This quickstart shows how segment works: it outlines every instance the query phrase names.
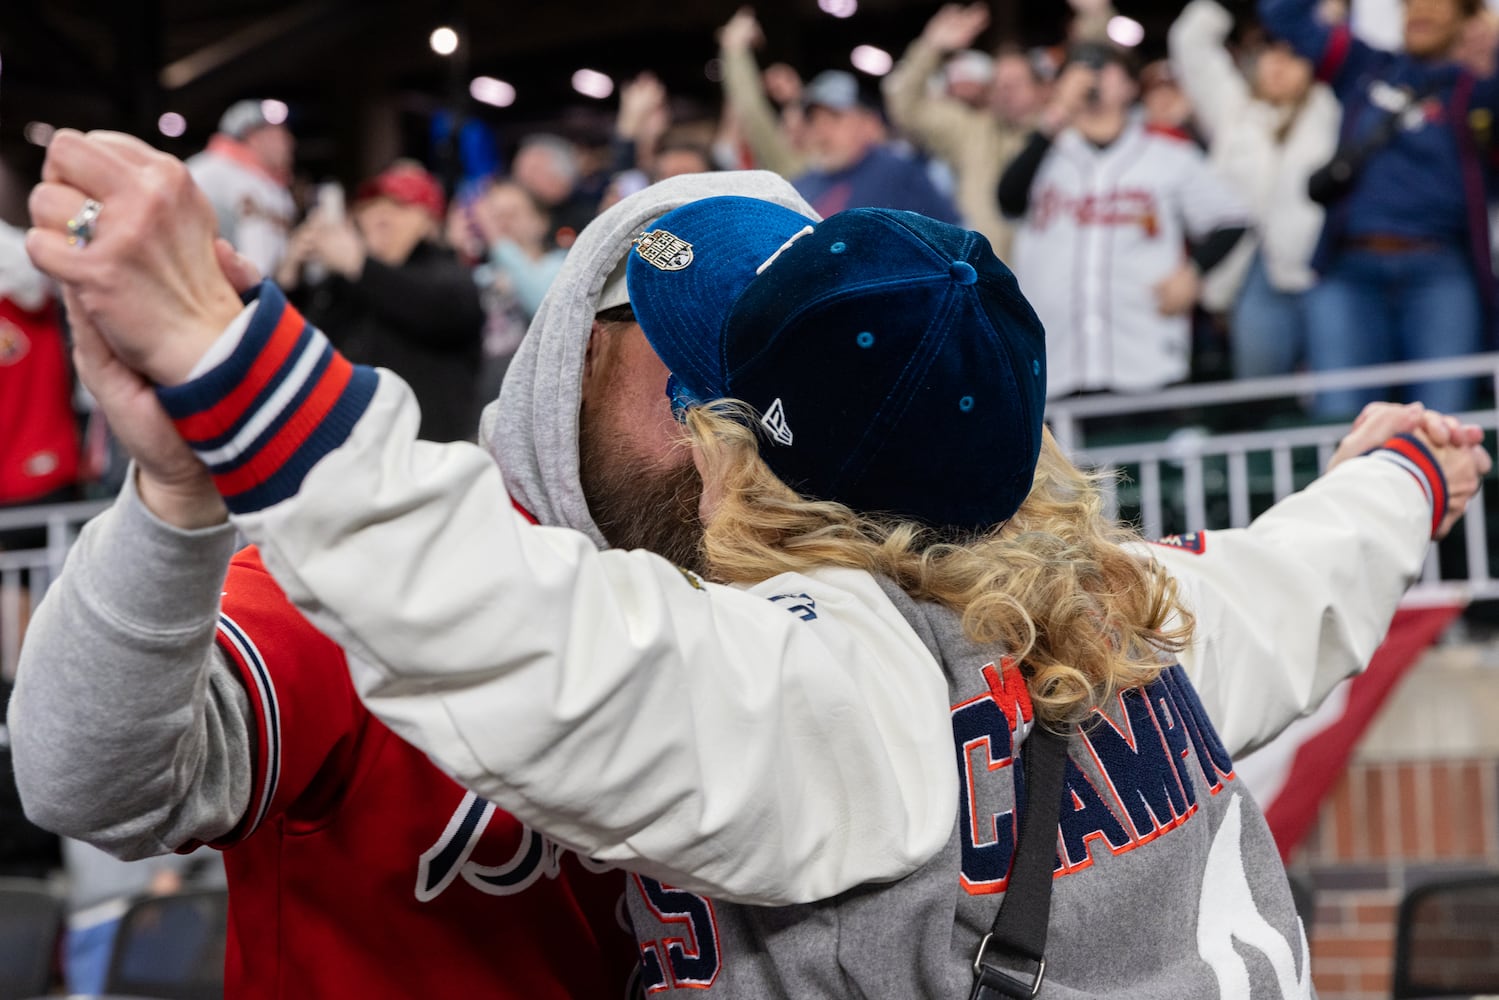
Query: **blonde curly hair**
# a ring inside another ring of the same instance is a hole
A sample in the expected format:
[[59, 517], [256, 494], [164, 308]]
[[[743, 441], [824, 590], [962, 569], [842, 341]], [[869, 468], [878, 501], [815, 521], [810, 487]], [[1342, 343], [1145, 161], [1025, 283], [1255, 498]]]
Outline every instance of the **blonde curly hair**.
[[843, 504], [802, 498], [780, 481], [759, 457], [754, 425], [744, 404], [725, 401], [688, 410], [687, 420], [713, 507], [705, 524], [704, 555], [709, 577], [725, 583], [757, 583], [780, 573], [832, 566], [854, 568], [891, 579], [913, 598], [941, 604], [960, 614], [965, 634], [976, 643], [998, 645], [1019, 662], [1038, 718], [1052, 724], [1078, 723], [1120, 691], [1151, 682], [1162, 669], [1162, 653], [1176, 653], [1189, 643], [1195, 621], [1178, 600], [1175, 582], [1153, 561], [1122, 547], [1140, 539], [1130, 528], [1104, 515], [1099, 475], [1076, 469], [1046, 432], [1031, 491], [1011, 520], [983, 534], [953, 541], [917, 523], [856, 512]]

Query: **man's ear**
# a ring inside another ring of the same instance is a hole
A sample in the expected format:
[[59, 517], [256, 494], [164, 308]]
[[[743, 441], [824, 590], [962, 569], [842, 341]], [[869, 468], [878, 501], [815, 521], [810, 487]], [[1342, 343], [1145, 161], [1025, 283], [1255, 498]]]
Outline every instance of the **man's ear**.
[[606, 349], [602, 346], [601, 339], [607, 335], [607, 325], [596, 318], [592, 322], [589, 339], [585, 351], [583, 378], [585, 382], [594, 376], [595, 367], [602, 364], [601, 354]]

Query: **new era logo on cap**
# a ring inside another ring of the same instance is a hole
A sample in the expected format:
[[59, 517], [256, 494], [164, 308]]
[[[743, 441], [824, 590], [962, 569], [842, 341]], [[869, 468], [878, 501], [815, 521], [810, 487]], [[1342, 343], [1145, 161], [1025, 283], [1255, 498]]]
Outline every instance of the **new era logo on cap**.
[[681, 271], [693, 263], [693, 245], [662, 229], [643, 233], [637, 240], [635, 246], [636, 253], [645, 261], [660, 270], [667, 271]]
[[776, 398], [759, 422], [765, 427], [774, 441], [788, 447], [793, 444], [793, 435], [786, 418], [781, 398]]

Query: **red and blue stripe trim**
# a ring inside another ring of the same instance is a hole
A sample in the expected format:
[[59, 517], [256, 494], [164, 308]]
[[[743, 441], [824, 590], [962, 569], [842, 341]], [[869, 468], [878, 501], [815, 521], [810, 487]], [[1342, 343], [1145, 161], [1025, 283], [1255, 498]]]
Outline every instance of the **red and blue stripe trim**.
[[1334, 26], [1329, 35], [1326, 47], [1315, 69], [1316, 80], [1330, 84], [1334, 82], [1345, 64], [1352, 47], [1353, 37], [1350, 29], [1345, 23]]
[[221, 612], [218, 627], [221, 643], [240, 664], [260, 719], [258, 740], [261, 757], [259, 772], [259, 795], [255, 796], [245, 817], [248, 821], [236, 830], [235, 839], [241, 840], [253, 833], [266, 818], [278, 790], [282, 764], [282, 744], [281, 719], [274, 681], [263, 656], [243, 628], [228, 615]]
[[346, 440], [373, 397], [378, 379], [373, 369], [353, 365], [335, 351], [323, 334], [304, 320], [272, 283], [259, 288], [257, 306], [239, 343], [227, 359], [204, 375], [180, 386], [157, 388], [158, 397], [181, 434], [206, 464], [232, 513], [242, 514], [264, 509], [295, 495], [312, 466]]
[[1391, 461], [1405, 469], [1421, 486], [1432, 505], [1431, 531], [1434, 537], [1448, 511], [1448, 487], [1440, 465], [1427, 447], [1413, 435], [1402, 434], [1391, 438], [1367, 454]]

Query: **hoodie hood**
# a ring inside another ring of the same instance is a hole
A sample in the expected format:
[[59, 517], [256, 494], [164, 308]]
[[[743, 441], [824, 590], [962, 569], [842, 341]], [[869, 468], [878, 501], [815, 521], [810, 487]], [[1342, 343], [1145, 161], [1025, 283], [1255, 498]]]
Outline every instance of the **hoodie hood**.
[[688, 203], [713, 196], [736, 195], [772, 202], [813, 218], [819, 217], [785, 179], [766, 171], [747, 171], [683, 175], [665, 180], [622, 200], [583, 229], [549, 290], [507, 372], [498, 400], [484, 410], [479, 438], [497, 462], [512, 498], [544, 525], [568, 527], [588, 535], [601, 549], [607, 546], [585, 503], [579, 476], [578, 433], [584, 360], [600, 295], [607, 280], [651, 221]]

